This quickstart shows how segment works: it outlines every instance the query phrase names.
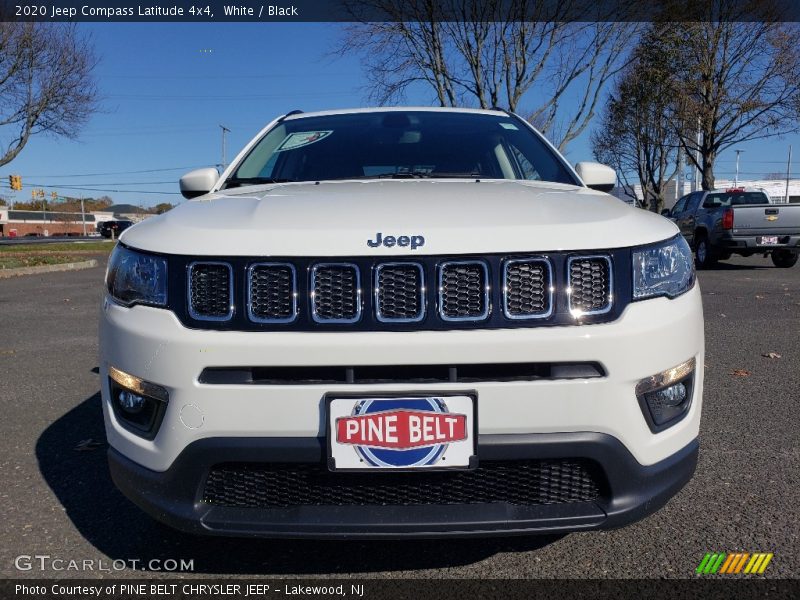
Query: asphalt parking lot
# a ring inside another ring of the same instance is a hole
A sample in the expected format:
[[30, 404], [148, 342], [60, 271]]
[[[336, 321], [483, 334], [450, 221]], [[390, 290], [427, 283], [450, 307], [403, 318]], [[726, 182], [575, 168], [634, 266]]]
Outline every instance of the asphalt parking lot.
[[555, 537], [403, 542], [309, 542], [199, 538], [175, 532], [152, 521], [117, 492], [108, 476], [97, 373], [97, 317], [103, 268], [0, 280], [0, 405], [3, 435], [0, 441], [0, 533], [0, 572], [3, 577], [107, 577], [109, 573], [15, 569], [15, 556], [42, 554], [67, 560], [110, 560], [193, 559], [195, 571], [181, 576], [300, 575], [448, 578], [691, 577], [706, 551], [774, 552], [766, 577], [799, 577], [800, 569], [800, 268], [776, 269], [767, 258], [734, 259], [700, 275], [706, 319], [706, 382], [699, 468], [693, 480], [664, 509], [636, 524], [620, 530]]

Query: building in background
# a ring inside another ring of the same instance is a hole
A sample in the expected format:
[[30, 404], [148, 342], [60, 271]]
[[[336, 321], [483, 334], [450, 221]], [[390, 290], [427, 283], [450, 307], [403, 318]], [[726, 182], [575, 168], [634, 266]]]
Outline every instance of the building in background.
[[[758, 189], [764, 191], [770, 198], [773, 203], [786, 203], [786, 179], [739, 180], [735, 186], [733, 180], [725, 179], [716, 179], [716, 189], [726, 189], [734, 187], [742, 187], [749, 189]], [[676, 180], [672, 180], [666, 185], [664, 208], [672, 208], [679, 199], [692, 191], [692, 181], [684, 182], [682, 191]], [[633, 195], [636, 196], [637, 205], [641, 204], [643, 197], [641, 185], [636, 185], [631, 188], [616, 187], [610, 194], [630, 204], [634, 203]], [[789, 203], [800, 203], [800, 179], [789, 179]]]
[[4, 206], [0, 206], [0, 237], [53, 236], [79, 236], [84, 234], [84, 221], [86, 235], [96, 235], [98, 225], [103, 222], [111, 220], [129, 220], [136, 223], [154, 215], [142, 207], [129, 204], [115, 204], [101, 211], [85, 212], [83, 219], [80, 212], [69, 212], [53, 210], [17, 210]]
[[115, 204], [106, 208], [105, 212], [113, 214], [113, 220], [129, 220], [135, 223], [139, 222], [149, 217], [153, 216], [153, 214], [143, 207], [130, 204]]
[[4, 206], [0, 206], [0, 237], [80, 236], [84, 235], [84, 223], [86, 234], [94, 236], [97, 232], [97, 225], [101, 222], [114, 219], [114, 214], [110, 212], [88, 212], [83, 215], [73, 212], [14, 210]]

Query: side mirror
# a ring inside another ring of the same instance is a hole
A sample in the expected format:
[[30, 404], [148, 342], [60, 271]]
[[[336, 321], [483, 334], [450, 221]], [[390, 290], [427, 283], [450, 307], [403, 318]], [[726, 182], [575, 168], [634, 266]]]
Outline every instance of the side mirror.
[[214, 168], [203, 168], [191, 171], [180, 178], [179, 183], [181, 193], [185, 198], [190, 199], [206, 194], [214, 187], [219, 178], [219, 172]]
[[669, 208], [665, 209], [662, 209], [661, 213], [660, 213], [662, 216], [669, 217], [671, 216], [671, 209], [667, 209]]
[[611, 168], [605, 165], [594, 162], [580, 162], [575, 165], [576, 171], [587, 187], [604, 192], [609, 192], [616, 186], [616, 172]]

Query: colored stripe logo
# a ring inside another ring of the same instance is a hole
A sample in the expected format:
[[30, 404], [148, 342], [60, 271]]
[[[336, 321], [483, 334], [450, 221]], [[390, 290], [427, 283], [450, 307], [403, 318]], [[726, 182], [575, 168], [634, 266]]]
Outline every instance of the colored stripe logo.
[[717, 552], [713, 553], [706, 553], [696, 570], [696, 574], [763, 574], [773, 557], [774, 553], [734, 553]]

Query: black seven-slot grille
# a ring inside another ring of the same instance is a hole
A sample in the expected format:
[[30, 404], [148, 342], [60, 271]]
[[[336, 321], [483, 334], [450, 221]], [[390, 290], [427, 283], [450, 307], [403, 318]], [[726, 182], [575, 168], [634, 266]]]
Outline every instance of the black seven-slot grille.
[[227, 320], [232, 316], [233, 308], [233, 301], [232, 270], [230, 265], [222, 262], [195, 262], [189, 266], [189, 311], [193, 318], [200, 320]]
[[481, 262], [453, 261], [442, 263], [439, 268], [439, 280], [440, 316], [447, 321], [472, 320], [484, 320], [488, 314], [489, 308], [489, 295], [488, 272], [487, 266]]
[[549, 262], [543, 259], [519, 259], [505, 262], [504, 282], [505, 286], [504, 309], [507, 317], [513, 319], [546, 318], [552, 313], [552, 299], [553, 293], [551, 272]]
[[375, 296], [376, 316], [382, 322], [400, 321], [413, 322], [419, 321], [424, 317], [425, 301], [424, 272], [421, 265], [412, 263], [383, 263], [376, 268]]
[[487, 255], [479, 257], [406, 257], [391, 259], [360, 257], [345, 259], [283, 258], [269, 259], [231, 257], [197, 260], [171, 255], [169, 273], [186, 273], [186, 279], [170, 277], [169, 305], [186, 325], [207, 329], [250, 330], [399, 330], [529, 327], [607, 322], [616, 319], [630, 300], [630, 250], [615, 250], [598, 253], [552, 253], [531, 256], [507, 255]]
[[602, 256], [591, 256], [587, 257], [571, 257], [568, 262], [569, 276], [569, 283], [570, 309], [580, 314], [594, 314], [606, 312], [611, 309], [612, 293], [612, 285], [611, 264], [609, 258]]
[[270, 323], [291, 322], [296, 316], [297, 311], [296, 276], [293, 265], [286, 263], [258, 263], [251, 266], [248, 273], [248, 309], [249, 317], [252, 321]]
[[361, 295], [359, 271], [356, 265], [345, 263], [322, 263], [314, 266], [311, 271], [312, 307], [312, 314], [315, 321], [322, 323], [326, 322], [335, 323], [352, 323], [358, 321], [361, 311]]
[[604, 479], [595, 464], [585, 459], [482, 461], [475, 470], [401, 473], [332, 473], [321, 463], [226, 463], [213, 466], [206, 480], [202, 502], [218, 506], [249, 508], [282, 508], [304, 506], [392, 506], [503, 503], [520, 506], [530, 506], [593, 501], [600, 497]]

